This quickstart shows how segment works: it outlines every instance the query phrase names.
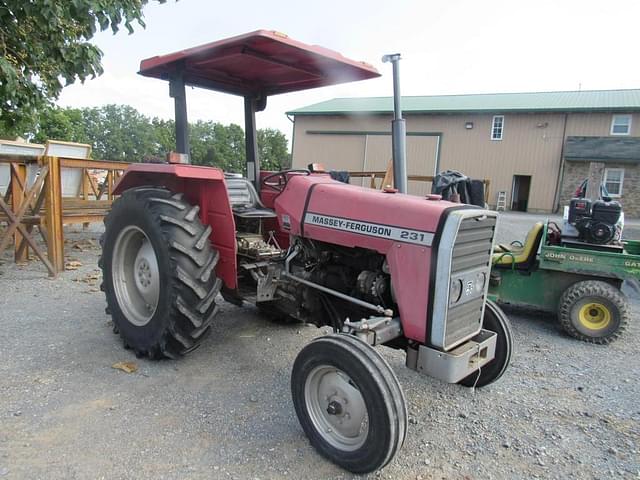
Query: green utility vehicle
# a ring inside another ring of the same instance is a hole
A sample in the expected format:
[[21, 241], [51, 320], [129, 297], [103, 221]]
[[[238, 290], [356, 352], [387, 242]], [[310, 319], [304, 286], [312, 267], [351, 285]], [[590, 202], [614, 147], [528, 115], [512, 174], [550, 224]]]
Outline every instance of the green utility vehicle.
[[524, 242], [514, 242], [510, 245], [497, 245], [494, 250], [488, 297], [498, 303], [528, 306], [552, 313], [556, 313], [563, 329], [572, 336], [581, 340], [598, 344], [607, 344], [619, 337], [627, 327], [631, 314], [628, 298], [620, 289], [624, 280], [640, 280], [640, 241], [627, 240], [615, 248], [576, 242], [569, 245], [562, 241], [560, 229], [554, 222], [536, 223], [529, 232]]

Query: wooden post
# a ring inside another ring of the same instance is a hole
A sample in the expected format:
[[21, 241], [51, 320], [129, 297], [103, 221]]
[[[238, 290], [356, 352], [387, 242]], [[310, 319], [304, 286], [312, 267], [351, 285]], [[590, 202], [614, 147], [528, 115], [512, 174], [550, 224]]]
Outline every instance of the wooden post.
[[114, 181], [113, 177], [114, 171], [115, 170], [108, 170], [107, 173], [107, 179], [106, 177], [107, 185], [107, 189], [108, 199], [111, 203], [113, 200], [113, 192], [112, 194]]
[[88, 174], [88, 170], [82, 167], [81, 171], [81, 175], [82, 179], [81, 184], [81, 193], [82, 197], [85, 201], [89, 199], [89, 193]]
[[[82, 199], [86, 202], [89, 198], [88, 169], [82, 167], [81, 172], [81, 189]], [[87, 230], [90, 224], [85, 222], [83, 225], [83, 230]]]
[[[15, 213], [0, 197], [0, 209], [7, 217], [9, 221], [8, 228], [3, 237], [0, 234], [0, 256], [9, 244], [15, 231], [19, 230], [24, 241], [29, 245], [36, 255], [45, 265], [53, 277], [57, 272], [32, 238], [30, 233], [22, 222], [28, 209], [32, 210], [31, 205], [38, 195], [44, 193], [43, 185], [48, 173], [48, 166], [44, 165], [41, 169], [40, 174], [36, 179], [33, 185], [28, 189], [19, 209]], [[40, 207], [40, 201], [38, 197], [35, 208], [36, 212]]]
[[3, 199], [5, 203], [5, 204], [9, 204], [11, 200], [12, 192], [12, 176], [10, 173], [9, 179], [9, 183]]
[[[15, 164], [10, 164], [11, 176], [11, 186], [12, 208], [14, 213], [19, 211], [22, 204], [25, 200], [26, 182], [26, 164], [13, 163]], [[16, 263], [27, 262], [29, 255], [27, 246], [21, 249], [19, 248], [24, 241], [24, 238], [17, 228], [14, 234], [14, 259]]]
[[370, 177], [370, 183], [369, 187], [373, 189], [375, 189], [377, 188], [376, 183], [376, 176], [374, 172]]
[[48, 157], [42, 157], [46, 165], [48, 165], [48, 174], [45, 180], [45, 197], [46, 225], [48, 232], [48, 254], [49, 260], [54, 267], [55, 273], [51, 276], [64, 271], [64, 238], [62, 216], [62, 199], [61, 178], [60, 159], [57, 157]]
[[395, 188], [394, 187], [394, 180], [393, 165], [392, 160], [390, 160], [381, 184], [380, 188], [381, 190], [387, 187]]

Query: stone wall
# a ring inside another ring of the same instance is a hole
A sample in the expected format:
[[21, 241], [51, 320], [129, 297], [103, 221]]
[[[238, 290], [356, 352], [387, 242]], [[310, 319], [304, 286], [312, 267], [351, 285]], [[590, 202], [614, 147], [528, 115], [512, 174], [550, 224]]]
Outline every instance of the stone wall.
[[640, 218], [640, 165], [636, 164], [619, 164], [610, 166], [613, 167], [617, 167], [624, 168], [623, 195], [621, 199], [619, 200], [623, 206], [623, 211], [625, 212], [625, 216], [631, 218]]
[[[603, 179], [604, 173], [604, 168], [624, 168], [624, 175], [622, 197], [613, 199], [621, 202], [626, 217], [631, 218], [640, 218], [640, 167], [636, 164], [607, 162], [606, 164], [598, 162], [596, 165], [599, 171], [599, 177]], [[569, 205], [569, 202], [580, 183], [589, 176], [589, 171], [590, 163], [582, 161], [566, 161], [563, 180], [560, 197], [560, 208], [559, 212], [561, 213], [564, 206]]]

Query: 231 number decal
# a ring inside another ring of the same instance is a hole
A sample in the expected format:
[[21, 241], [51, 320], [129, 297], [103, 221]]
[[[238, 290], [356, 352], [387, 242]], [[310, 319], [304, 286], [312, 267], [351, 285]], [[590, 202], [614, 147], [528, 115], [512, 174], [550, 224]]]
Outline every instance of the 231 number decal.
[[402, 239], [416, 241], [424, 241], [425, 237], [424, 233], [417, 232], [413, 232], [403, 231], [400, 234], [400, 238]]

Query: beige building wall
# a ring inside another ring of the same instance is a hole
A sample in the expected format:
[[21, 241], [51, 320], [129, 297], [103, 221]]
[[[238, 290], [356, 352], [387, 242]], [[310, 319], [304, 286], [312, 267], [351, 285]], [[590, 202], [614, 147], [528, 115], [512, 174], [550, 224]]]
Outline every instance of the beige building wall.
[[[503, 139], [499, 141], [490, 140], [493, 114], [407, 115], [407, 153], [409, 174], [434, 175], [439, 148], [439, 171], [450, 169], [458, 170], [474, 178], [491, 180], [489, 203], [495, 206], [497, 191], [507, 191], [507, 204], [510, 205], [514, 175], [531, 176], [528, 210], [547, 212], [553, 210], [560, 174], [562, 147], [565, 136], [581, 135], [588, 136], [606, 136], [610, 133], [612, 113], [567, 114], [561, 113], [524, 113], [520, 114], [505, 114]], [[293, 154], [293, 166], [301, 168], [312, 162], [320, 162], [330, 169], [360, 171], [385, 170], [391, 156], [391, 136], [373, 135], [377, 132], [390, 132], [391, 115], [313, 116], [300, 115], [295, 118]], [[423, 194], [430, 190], [430, 186], [410, 181], [410, 193]], [[640, 115], [634, 115], [631, 136], [640, 136]], [[329, 134], [336, 131], [353, 133], [353, 135]], [[473, 129], [464, 128], [467, 122], [473, 122]], [[439, 136], [420, 136], [427, 134]]]
[[[608, 113], [571, 113], [567, 125], [567, 136], [610, 136], [612, 119], [614, 114]], [[640, 136], [640, 114], [632, 115], [631, 131], [629, 136]]]
[[[295, 123], [293, 149], [293, 168], [304, 168], [310, 163], [321, 163], [328, 169], [356, 171], [385, 171], [391, 159], [391, 146], [392, 142], [389, 128], [391, 117], [359, 117], [349, 118], [333, 117], [297, 117]], [[422, 135], [413, 135], [411, 130], [407, 140], [407, 170], [409, 175], [433, 175], [435, 171], [438, 145], [438, 135], [423, 135], [424, 131], [418, 132]], [[409, 193], [422, 196], [430, 191], [430, 185], [423, 182], [409, 181]], [[354, 179], [352, 183], [369, 186], [369, 179]]]

